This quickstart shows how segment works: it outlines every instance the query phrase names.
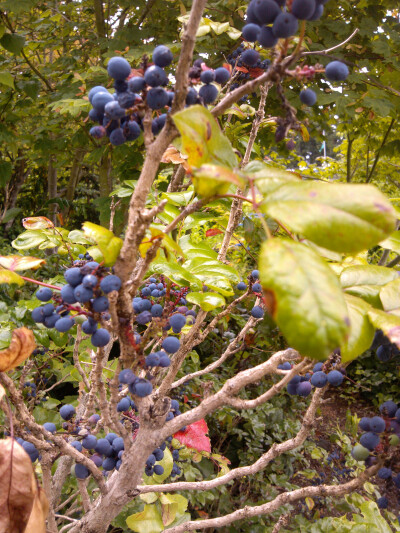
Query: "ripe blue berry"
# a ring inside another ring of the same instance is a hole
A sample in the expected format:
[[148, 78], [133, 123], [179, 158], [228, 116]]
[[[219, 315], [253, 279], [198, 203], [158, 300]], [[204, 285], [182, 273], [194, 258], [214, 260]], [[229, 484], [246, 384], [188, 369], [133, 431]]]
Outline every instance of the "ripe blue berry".
[[81, 284], [74, 288], [74, 294], [77, 301], [81, 303], [85, 303], [89, 301], [89, 300], [93, 298], [93, 290], [85, 287]]
[[68, 269], [67, 269], [64, 274], [64, 278], [66, 279], [67, 283], [73, 287], [75, 287], [81, 283], [83, 278], [83, 276], [81, 272], [79, 267], [73, 267]]
[[64, 302], [69, 304], [73, 304], [77, 302], [77, 300], [74, 293], [74, 287], [68, 284], [62, 287], [60, 293], [61, 297]]
[[[160, 356], [159, 365], [161, 368], [165, 368], [169, 367], [171, 362], [170, 359], [167, 354], [164, 353], [164, 354]], [[162, 353], [161, 351], [160, 353]]]
[[119, 146], [125, 143], [126, 139], [122, 128], [118, 127], [111, 132], [109, 139], [111, 144], [115, 146]]
[[52, 433], [55, 433], [56, 431], [56, 426], [55, 424], [50, 422], [47, 422], [43, 424], [44, 429]]
[[201, 82], [205, 84], [209, 84], [215, 81], [215, 74], [213, 70], [206, 70], [201, 72], [200, 78]]
[[107, 457], [103, 462], [102, 466], [104, 471], [110, 471], [114, 469], [116, 465], [116, 459], [111, 457]]
[[164, 70], [160, 66], [154, 65], [147, 68], [144, 75], [144, 79], [147, 85], [152, 87], [156, 87], [164, 85], [168, 82], [168, 78]]
[[133, 386], [134, 392], [134, 394], [140, 397], [144, 397], [149, 395], [151, 394], [153, 389], [152, 385], [148, 380], [141, 378], [135, 382]]
[[325, 68], [325, 74], [327, 79], [331, 81], [344, 81], [348, 77], [349, 71], [347, 65], [342, 62], [338, 61], [331, 61]]
[[261, 29], [259, 25], [252, 23], [248, 23], [243, 27], [242, 31], [242, 35], [245, 40], [249, 42], [254, 42], [258, 40], [258, 37], [260, 33], [260, 29]]
[[112, 291], [118, 291], [121, 287], [122, 283], [119, 277], [115, 275], [109, 275], [105, 277], [104, 277], [100, 283], [100, 287], [104, 293], [108, 293]]
[[336, 370], [333, 370], [329, 372], [327, 376], [328, 380], [329, 383], [334, 386], [339, 386], [343, 381], [344, 377], [342, 373]]
[[262, 292], [262, 288], [260, 283], [254, 283], [252, 287], [252, 291], [256, 293], [258, 293]]
[[251, 311], [251, 316], [257, 319], [263, 318], [264, 314], [264, 313], [263, 309], [259, 306], [254, 306], [252, 310]]
[[114, 57], [109, 60], [107, 67], [107, 70], [110, 77], [114, 78], [116, 80], [124, 80], [131, 74], [131, 69], [130, 65], [127, 60], [121, 57]]
[[152, 57], [154, 64], [159, 67], [165, 67], [170, 65], [173, 59], [173, 55], [169, 48], [163, 45], [159, 45], [154, 49]]
[[104, 91], [105, 92], [99, 92], [95, 94], [92, 100], [92, 105], [95, 110], [100, 114], [104, 113], [104, 109], [106, 104], [110, 102], [114, 101], [114, 99], [112, 95], [108, 92]]
[[129, 90], [133, 93], [138, 93], [144, 89], [146, 83], [143, 77], [134, 77], [128, 80], [128, 86]]
[[312, 375], [311, 380], [311, 384], [316, 387], [320, 388], [324, 387], [327, 383], [328, 382], [328, 378], [324, 371], [317, 371]]
[[246, 283], [243, 282], [239, 282], [236, 288], [238, 289], [236, 290], [244, 291], [248, 288], [247, 287]]
[[376, 433], [380, 433], [384, 431], [386, 426], [384, 419], [378, 416], [377, 416], [370, 418], [370, 427], [372, 432]]
[[305, 397], [309, 395], [312, 389], [311, 384], [309, 381], [303, 381], [299, 383], [298, 383], [296, 387], [296, 394], [298, 394], [300, 396]]
[[41, 301], [45, 302], [50, 300], [52, 297], [53, 293], [51, 289], [46, 287], [41, 287], [36, 293], [36, 297]]
[[75, 322], [74, 318], [68, 317], [63, 317], [56, 321], [55, 326], [54, 326], [57, 331], [62, 332], [66, 332], [70, 330], [75, 324]]
[[389, 468], [383, 467], [378, 470], [378, 477], [382, 479], [389, 479], [392, 475], [392, 470]]
[[120, 412], [124, 412], [129, 410], [131, 405], [130, 403], [130, 399], [126, 397], [124, 398], [122, 398], [117, 405], [117, 411]]
[[71, 419], [74, 416], [75, 412], [75, 408], [70, 404], [64, 404], [60, 409], [60, 415], [63, 419], [67, 421]]
[[315, 92], [311, 89], [308, 88], [301, 91], [299, 96], [302, 103], [308, 106], [313, 106], [316, 102], [317, 98]]
[[82, 440], [82, 447], [88, 450], [93, 449], [96, 449], [95, 448], [97, 444], [97, 438], [93, 435], [88, 435]]
[[171, 353], [175, 353], [179, 350], [180, 346], [180, 342], [178, 338], [170, 336], [169, 336], [164, 339], [162, 343], [162, 347], [166, 352]]
[[123, 369], [119, 374], [118, 378], [120, 383], [123, 384], [130, 384], [135, 382], [137, 378], [131, 369]]
[[258, 40], [261, 46], [265, 48], [270, 48], [274, 47], [277, 43], [278, 39], [274, 34], [271, 27], [267, 26], [263, 26], [260, 31], [259, 35]]
[[94, 299], [92, 305], [93, 310], [96, 312], [100, 313], [106, 311], [109, 307], [109, 302], [107, 297], [105, 296], [101, 296], [99, 297]]
[[293, 0], [291, 13], [298, 19], [301, 20], [308, 20], [314, 13], [316, 6], [316, 0]]
[[250, 67], [251, 67], [255, 66], [260, 57], [259, 52], [253, 49], [247, 49], [242, 53], [241, 58], [244, 64]]
[[380, 405], [379, 409], [382, 414], [387, 416], [391, 418], [395, 417], [398, 407], [396, 403], [390, 400], [389, 400]]
[[124, 443], [123, 438], [119, 437], [118, 437], [113, 440], [112, 445], [114, 452], [118, 453], [124, 450]]
[[142, 311], [136, 318], [136, 322], [140, 325], [144, 325], [152, 321], [152, 316], [151, 312], [147, 311]]
[[361, 429], [364, 431], [371, 431], [370, 420], [370, 418], [366, 417], [364, 417], [360, 419], [359, 424], [360, 429]]
[[218, 67], [215, 71], [215, 80], [218, 84], [223, 85], [229, 81], [231, 75], [229, 71], [229, 70], [224, 67]]
[[44, 325], [49, 328], [54, 328], [57, 321], [61, 318], [60, 315], [55, 313], [54, 315], [48, 316], [44, 318]]
[[164, 473], [164, 469], [162, 465], [155, 465], [153, 471], [154, 469], [154, 474], [157, 475], [162, 475]]
[[74, 468], [75, 474], [78, 479], [85, 479], [90, 475], [90, 471], [87, 468], [87, 467], [79, 463], [76, 463]]
[[259, 271], [257, 270], [253, 270], [251, 273], [251, 277], [254, 279], [259, 279]]
[[102, 438], [97, 441], [95, 448], [96, 452], [103, 455], [108, 455], [112, 452], [112, 448], [110, 443], [106, 438]]
[[380, 440], [379, 436], [376, 434], [372, 432], [367, 432], [362, 435], [360, 439], [360, 444], [366, 448], [371, 451], [379, 444]]
[[154, 87], [148, 91], [146, 99], [148, 105], [151, 109], [156, 110], [161, 109], [168, 105], [169, 99], [167, 92], [161, 87]]
[[160, 304], [156, 304], [151, 307], [151, 313], [153, 317], [161, 317], [163, 312], [163, 308]]
[[99, 328], [91, 337], [91, 343], [96, 347], [103, 347], [107, 345], [110, 340], [110, 336], [109, 332], [105, 329], [103, 328]]
[[90, 335], [96, 332], [97, 328], [97, 324], [95, 320], [90, 317], [85, 321], [82, 324], [82, 331], [86, 334], [90, 334]]
[[273, 25], [272, 30], [273, 34], [278, 38], [286, 38], [290, 37], [296, 33], [298, 29], [298, 21], [296, 17], [290, 13], [286, 12], [281, 12], [276, 18]]
[[387, 508], [389, 503], [388, 500], [385, 496], [381, 497], [377, 500], [377, 502], [378, 508], [382, 509], [386, 509]]
[[201, 87], [199, 91], [199, 95], [203, 100], [205, 104], [209, 104], [213, 103], [216, 99], [218, 95], [218, 89], [215, 85], [211, 84], [206, 84]]
[[[96, 94], [99, 92], [108, 92], [106, 88], [101, 86], [95, 86], [89, 91], [88, 98], [91, 104], [95, 94]], [[83, 259], [83, 257], [80, 257], [80, 259]]]
[[92, 289], [95, 288], [98, 282], [98, 277], [92, 274], [87, 274], [89, 275], [85, 275], [82, 280], [82, 285], [86, 288]]

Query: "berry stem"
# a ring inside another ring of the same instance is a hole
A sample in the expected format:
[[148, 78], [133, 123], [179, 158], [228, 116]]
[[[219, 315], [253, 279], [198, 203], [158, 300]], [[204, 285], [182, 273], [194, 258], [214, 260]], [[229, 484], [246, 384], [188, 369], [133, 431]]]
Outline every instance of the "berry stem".
[[25, 281], [28, 281], [41, 286], [47, 287], [54, 290], [60, 291], [61, 289], [61, 287], [59, 287], [42, 282], [32, 279], [27, 277], [21, 276]]

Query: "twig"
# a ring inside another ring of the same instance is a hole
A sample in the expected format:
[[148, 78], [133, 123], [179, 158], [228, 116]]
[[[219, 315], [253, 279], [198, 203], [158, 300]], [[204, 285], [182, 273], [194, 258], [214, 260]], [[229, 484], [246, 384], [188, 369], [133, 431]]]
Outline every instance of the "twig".
[[301, 54], [302, 56], [315, 55], [325, 55], [330, 53], [330, 52], [343, 46], [348, 42], [358, 33], [359, 29], [357, 28], [356, 28], [349, 37], [342, 42], [328, 49], [327, 49], [320, 51], [316, 51], [302, 52]]

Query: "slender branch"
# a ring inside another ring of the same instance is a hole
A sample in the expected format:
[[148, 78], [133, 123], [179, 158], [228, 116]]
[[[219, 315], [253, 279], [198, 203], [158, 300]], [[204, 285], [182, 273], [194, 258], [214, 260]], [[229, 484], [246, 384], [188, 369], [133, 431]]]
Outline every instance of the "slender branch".
[[82, 500], [83, 507], [85, 512], [88, 512], [91, 508], [91, 504], [88, 492], [87, 493], [86, 481], [82, 479], [77, 479], [79, 491], [81, 496]]
[[328, 54], [332, 51], [342, 47], [343, 46], [348, 42], [358, 33], [359, 29], [357, 28], [356, 28], [349, 37], [342, 42], [328, 49], [317, 51], [302, 52], [301, 56], [316, 55], [324, 55]]
[[382, 140], [382, 142], [377, 152], [373, 163], [370, 171], [366, 179], [366, 183], [369, 183], [371, 180], [376, 167], [378, 162], [380, 158], [381, 152], [386, 142], [396, 120], [397, 119], [393, 118], [392, 119], [386, 132]]
[[55, 91], [54, 90], [54, 89], [48, 81], [33, 64], [28, 58], [23, 50], [21, 50], [21, 54], [24, 58], [26, 62], [29, 66], [35, 73], [43, 82], [49, 90], [51, 92]]
[[400, 264], [400, 255], [396, 255], [398, 256], [396, 257], [387, 264], [386, 266], [389, 268], [396, 266], [399, 262]]
[[237, 521], [257, 516], [269, 514], [278, 509], [282, 506], [309, 497], [337, 497], [352, 492], [361, 487], [369, 479], [376, 474], [382, 464], [380, 463], [371, 467], [356, 478], [342, 485], [331, 485], [309, 486], [280, 494], [273, 500], [260, 506], [247, 506], [222, 517], [195, 521], [190, 521], [179, 526], [166, 529], [167, 533], [181, 533], [208, 528], [217, 528], [225, 526]]
[[230, 470], [228, 473], [210, 480], [194, 482], [178, 482], [159, 485], [137, 486], [141, 493], [152, 492], [165, 492], [187, 490], [209, 490], [226, 484], [235, 479], [256, 474], [267, 467], [269, 463], [279, 456], [298, 447], [303, 444], [310, 432], [315, 422], [315, 414], [324, 392], [323, 389], [317, 389], [314, 393], [310, 404], [304, 416], [301, 427], [296, 436], [281, 443], [274, 443], [269, 450], [262, 455], [257, 461], [248, 466], [240, 467]]

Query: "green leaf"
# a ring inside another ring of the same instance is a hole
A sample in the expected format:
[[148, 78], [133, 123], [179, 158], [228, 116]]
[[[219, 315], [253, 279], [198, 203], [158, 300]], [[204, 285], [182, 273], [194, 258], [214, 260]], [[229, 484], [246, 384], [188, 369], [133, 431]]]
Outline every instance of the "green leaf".
[[346, 293], [362, 298], [373, 306], [379, 308], [381, 307], [381, 301], [379, 295], [382, 286], [397, 278], [397, 271], [385, 267], [370, 265], [355, 265], [344, 269], [341, 273], [340, 278], [340, 282]]
[[204, 311], [210, 311], [218, 307], [222, 307], [225, 303], [225, 298], [221, 295], [217, 293], [208, 292], [204, 293], [200, 292], [191, 292], [186, 296], [187, 301], [200, 306]]
[[345, 297], [348, 309], [350, 321], [350, 331], [348, 339], [341, 345], [341, 356], [343, 362], [351, 361], [360, 355], [371, 346], [374, 337], [375, 329], [371, 324], [368, 317], [368, 312], [371, 308], [371, 306], [363, 300], [348, 294]]
[[1, 222], [3, 224], [8, 222], [12, 220], [22, 212], [22, 210], [23, 209], [14, 207], [7, 210], [6, 213]]
[[24, 281], [20, 275], [19, 275], [15, 272], [9, 270], [3, 269], [0, 268], [0, 284], [16, 284], [20, 285], [20, 286], [24, 284]]
[[375, 328], [382, 330], [384, 334], [388, 337], [391, 342], [395, 344], [400, 348], [400, 317], [380, 310], [375, 309], [371, 309], [368, 313], [369, 319]]
[[185, 192], [166, 193], [162, 193], [161, 198], [163, 199], [167, 199], [169, 203], [173, 204], [177, 206], [187, 206], [193, 198], [194, 192], [195, 191], [183, 191]]
[[2, 84], [9, 87], [14, 88], [14, 79], [11, 73], [3, 71], [4, 72], [0, 72], [0, 84]]
[[218, 254], [207, 244], [203, 242], [199, 243], [193, 244], [190, 239], [190, 234], [184, 236], [179, 239], [179, 244], [184, 253], [187, 258], [196, 257], [204, 257], [210, 259], [217, 259]]
[[183, 147], [181, 151], [188, 156], [188, 164], [192, 167], [197, 168], [206, 163], [218, 164], [230, 168], [234, 168], [237, 164], [237, 158], [229, 141], [222, 133], [217, 121], [207, 109], [199, 105], [195, 105], [177, 113], [172, 117], [182, 137], [182, 141]]
[[[19, 250], [23, 250], [33, 248], [48, 242], [49, 236], [45, 231], [41, 230], [27, 230], [21, 234], [11, 243], [13, 247]], [[50, 247], [54, 246], [53, 243]]]
[[192, 177], [192, 181], [197, 194], [201, 196], [208, 197], [218, 194], [226, 194], [232, 184], [243, 188], [245, 182], [239, 176], [228, 168], [212, 164], [203, 164], [201, 167], [195, 170]]
[[0, 38], [0, 43], [5, 49], [14, 54], [19, 55], [24, 47], [25, 41], [24, 37], [15, 33], [6, 33]]
[[150, 270], [156, 273], [162, 274], [178, 285], [181, 286], [189, 286], [195, 290], [200, 290], [202, 287], [202, 283], [197, 277], [193, 275], [180, 265], [172, 260], [167, 261], [160, 259], [153, 262], [150, 267]]
[[400, 230], [398, 230], [393, 233], [388, 238], [378, 244], [382, 247], [393, 251], [397, 253], [398, 254], [400, 254]]
[[260, 278], [267, 300], [271, 302], [270, 307], [271, 314], [289, 343], [303, 355], [318, 359], [324, 359], [336, 348], [343, 344], [349, 331], [349, 319], [345, 300], [338, 279], [327, 263], [308, 247], [300, 243], [284, 239], [274, 239], [265, 242], [262, 247], [259, 262]]
[[130, 529], [137, 533], [158, 533], [164, 530], [164, 527], [161, 515], [156, 505], [148, 505], [146, 504], [143, 511], [132, 515], [126, 518], [126, 523]]
[[145, 493], [140, 495], [140, 499], [144, 501], [145, 503], [150, 504], [151, 504], [155, 502], [159, 499], [159, 494], [154, 492], [148, 492], [150, 493]]
[[88, 238], [96, 242], [104, 258], [104, 262], [105, 266], [113, 266], [119, 254], [123, 243], [122, 239], [117, 237], [109, 230], [101, 226], [86, 221], [83, 225], [83, 232]]
[[400, 277], [386, 284], [381, 290], [379, 294], [382, 304], [384, 311], [392, 311], [400, 308]]
[[302, 182], [283, 185], [273, 192], [267, 195], [261, 209], [270, 216], [280, 221], [296, 232], [300, 233], [308, 239], [323, 247], [337, 252], [354, 253], [367, 249], [376, 244], [393, 232], [396, 222], [396, 214], [390, 203], [378, 189], [371, 185], [336, 184], [320, 182]]
[[89, 240], [89, 239], [85, 237], [85, 233], [83, 231], [79, 230], [73, 230], [69, 232], [68, 236], [68, 240], [75, 244], [83, 244], [81, 245], [89, 244], [93, 244], [93, 240]]
[[260, 161], [253, 161], [244, 168], [244, 173], [250, 177], [256, 180], [257, 189], [263, 194], [270, 194], [281, 186], [290, 182], [299, 182], [301, 179], [301, 175], [293, 172], [289, 172], [280, 168], [273, 167]]

